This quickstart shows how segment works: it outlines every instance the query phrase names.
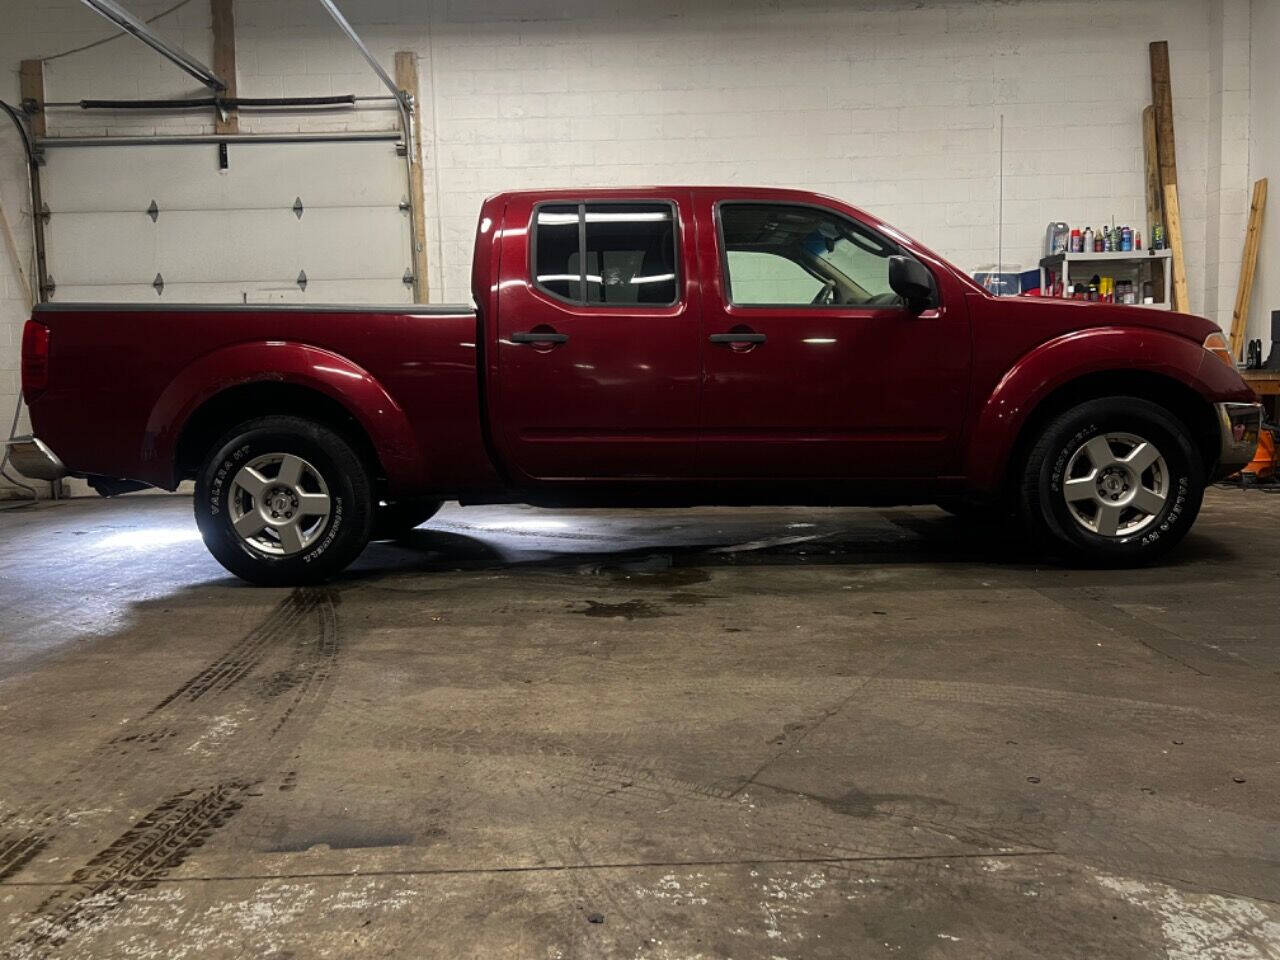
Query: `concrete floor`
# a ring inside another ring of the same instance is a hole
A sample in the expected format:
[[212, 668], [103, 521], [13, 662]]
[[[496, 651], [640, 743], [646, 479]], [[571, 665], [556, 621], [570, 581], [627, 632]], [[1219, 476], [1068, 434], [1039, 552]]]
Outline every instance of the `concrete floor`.
[[0, 514], [0, 957], [153, 958], [849, 958], [1280, 958], [1280, 496], [1212, 490], [1197, 528], [1170, 562], [1158, 568], [1105, 573], [1039, 565], [1014, 543], [930, 509], [598, 512], [451, 507], [404, 543], [372, 546], [349, 575], [328, 587], [293, 591], [249, 588], [227, 577], [199, 544], [184, 497], [75, 502]]

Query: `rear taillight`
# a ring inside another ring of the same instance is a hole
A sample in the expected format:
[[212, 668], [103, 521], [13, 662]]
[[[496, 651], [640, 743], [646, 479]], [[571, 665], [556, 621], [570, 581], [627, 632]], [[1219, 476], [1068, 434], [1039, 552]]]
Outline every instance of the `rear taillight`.
[[23, 333], [22, 344], [22, 387], [24, 395], [29, 400], [47, 387], [49, 376], [49, 350], [50, 332], [48, 327], [36, 320], [32, 319], [26, 322]]

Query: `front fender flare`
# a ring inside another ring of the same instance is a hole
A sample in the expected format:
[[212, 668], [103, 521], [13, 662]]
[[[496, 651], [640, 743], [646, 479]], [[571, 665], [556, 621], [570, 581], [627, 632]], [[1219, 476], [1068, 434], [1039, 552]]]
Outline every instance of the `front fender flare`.
[[192, 415], [210, 400], [229, 388], [258, 383], [285, 383], [313, 389], [341, 405], [361, 425], [370, 438], [393, 490], [412, 489], [422, 482], [422, 465], [420, 448], [405, 412], [368, 371], [339, 354], [308, 344], [289, 341], [253, 341], [222, 347], [195, 360], [182, 370], [163, 391], [150, 412], [143, 440], [142, 461], [155, 467], [155, 475], [169, 480], [168, 486], [177, 485], [176, 445]]
[[969, 488], [986, 493], [999, 492], [1018, 436], [1037, 406], [1056, 390], [1081, 377], [1101, 373], [1145, 372], [1174, 380], [1211, 401], [1239, 392], [1238, 375], [1194, 342], [1170, 332], [1150, 328], [1110, 326], [1074, 331], [1043, 343], [1019, 359], [998, 383], [978, 413], [968, 446], [965, 474]]

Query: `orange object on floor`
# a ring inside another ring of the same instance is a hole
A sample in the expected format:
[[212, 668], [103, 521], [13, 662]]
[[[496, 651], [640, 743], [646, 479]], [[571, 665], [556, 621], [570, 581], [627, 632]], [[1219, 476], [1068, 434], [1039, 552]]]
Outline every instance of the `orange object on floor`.
[[1258, 446], [1253, 460], [1241, 471], [1243, 475], [1251, 477], [1256, 481], [1268, 481], [1276, 477], [1276, 433], [1271, 429], [1264, 427], [1260, 432]]

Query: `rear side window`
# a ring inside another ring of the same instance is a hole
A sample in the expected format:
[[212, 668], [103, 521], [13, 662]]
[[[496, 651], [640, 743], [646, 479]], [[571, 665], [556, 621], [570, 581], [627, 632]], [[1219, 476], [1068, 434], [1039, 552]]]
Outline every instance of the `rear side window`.
[[616, 306], [669, 306], [678, 301], [678, 276], [674, 205], [664, 202], [602, 202], [574, 204], [543, 204], [536, 209], [533, 245], [534, 282], [540, 289], [560, 299], [583, 305]]

